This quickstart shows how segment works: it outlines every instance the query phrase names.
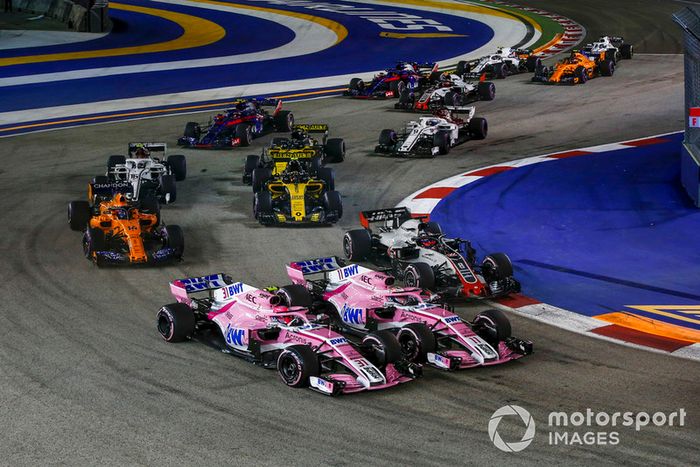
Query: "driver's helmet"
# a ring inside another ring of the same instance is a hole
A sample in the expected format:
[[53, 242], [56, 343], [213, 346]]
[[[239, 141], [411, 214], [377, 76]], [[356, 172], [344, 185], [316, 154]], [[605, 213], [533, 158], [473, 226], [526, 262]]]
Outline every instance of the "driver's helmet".
[[217, 123], [222, 123], [225, 119], [225, 115], [220, 113], [214, 117], [214, 121]]
[[416, 70], [415, 66], [413, 64], [407, 63], [403, 65], [402, 70], [404, 71], [415, 72]]
[[245, 110], [247, 107], [248, 103], [244, 101], [240, 101], [235, 104], [235, 108], [238, 110]]
[[427, 120], [426, 121], [426, 125], [429, 126], [435, 126], [439, 124], [440, 123], [438, 119], [432, 118]]
[[416, 244], [421, 247], [431, 249], [436, 247], [438, 242], [438, 240], [434, 237], [427, 234], [423, 234], [425, 235], [419, 236], [416, 240]]
[[303, 167], [300, 161], [296, 159], [293, 159], [288, 162], [285, 172], [290, 173], [300, 173], [303, 171]]
[[376, 79], [380, 79], [385, 77], [387, 76], [387, 72], [383, 71], [379, 71], [381, 72], [376, 73], [375, 77]]
[[145, 146], [141, 145], [139, 145], [134, 152], [134, 158], [138, 159], [141, 158], [147, 158], [150, 156], [150, 152]]
[[301, 141], [306, 140], [307, 136], [308, 136], [306, 132], [303, 130], [299, 129], [295, 129], [291, 134], [291, 139], [297, 141]]

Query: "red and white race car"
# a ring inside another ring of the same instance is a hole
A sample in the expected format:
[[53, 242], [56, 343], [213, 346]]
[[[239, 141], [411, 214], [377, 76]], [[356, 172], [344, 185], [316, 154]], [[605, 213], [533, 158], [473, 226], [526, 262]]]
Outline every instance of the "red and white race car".
[[417, 93], [411, 89], [405, 88], [399, 96], [399, 102], [395, 104], [395, 109], [400, 109], [427, 112], [447, 106], [454, 106], [458, 107], [479, 100], [489, 101], [495, 99], [496, 89], [494, 83], [483, 80], [477, 82], [465, 81], [461, 76], [445, 72], [440, 75], [439, 81], [422, 93]]
[[[394, 280], [392, 276], [354, 264], [343, 264], [337, 257], [328, 257], [290, 263], [287, 267], [288, 276], [296, 284], [305, 286], [316, 300], [316, 311], [326, 313], [334, 324], [346, 335], [357, 336], [370, 335], [379, 331], [388, 331], [395, 333], [404, 357], [411, 362], [424, 362], [441, 369], [452, 370], [480, 366], [494, 365], [517, 359], [532, 352], [533, 347], [531, 342], [512, 337], [510, 322], [502, 312], [493, 309], [480, 312], [471, 323], [466, 321], [445, 306], [431, 302], [437, 297], [416, 287], [401, 288], [393, 286]], [[294, 305], [291, 300], [286, 304]]]

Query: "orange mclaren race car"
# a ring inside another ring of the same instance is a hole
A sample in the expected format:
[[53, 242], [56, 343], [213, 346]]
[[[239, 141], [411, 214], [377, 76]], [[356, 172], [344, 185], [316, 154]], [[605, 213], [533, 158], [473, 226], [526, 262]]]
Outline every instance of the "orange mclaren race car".
[[104, 200], [92, 206], [86, 201], [73, 201], [69, 203], [68, 211], [69, 223], [72, 230], [83, 231], [83, 247], [85, 256], [99, 266], [111, 264], [136, 264], [159, 263], [181, 259], [184, 248], [184, 238], [181, 228], [176, 225], [161, 225], [157, 206], [147, 211], [136, 204], [128, 201], [123, 193], [117, 193], [110, 199]]
[[574, 50], [569, 57], [550, 68], [540, 65], [536, 69], [532, 81], [553, 84], [557, 83], [580, 84], [584, 83], [589, 79], [599, 76], [612, 76], [615, 69], [615, 62], [611, 59], [606, 57], [604, 52], [594, 58], [591, 58]]

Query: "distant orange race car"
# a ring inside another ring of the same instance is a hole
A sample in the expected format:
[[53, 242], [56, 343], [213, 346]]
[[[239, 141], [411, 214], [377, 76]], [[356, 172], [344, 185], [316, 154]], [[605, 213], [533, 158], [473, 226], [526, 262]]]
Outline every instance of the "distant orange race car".
[[584, 84], [587, 80], [600, 76], [613, 76], [616, 65], [612, 59], [606, 57], [604, 52], [594, 58], [590, 58], [581, 53], [574, 51], [570, 56], [552, 67], [540, 66], [536, 68], [534, 77], [532, 79], [533, 82], [540, 82], [548, 84], [564, 83], [569, 84]]
[[83, 231], [83, 246], [85, 257], [99, 266], [111, 264], [137, 264], [158, 263], [181, 259], [184, 248], [184, 238], [181, 228], [176, 225], [165, 226], [160, 223], [160, 216], [156, 208], [145, 213], [136, 203], [128, 202], [124, 194], [118, 192], [111, 198], [92, 206], [86, 201], [71, 201], [68, 210], [69, 224], [72, 230]]

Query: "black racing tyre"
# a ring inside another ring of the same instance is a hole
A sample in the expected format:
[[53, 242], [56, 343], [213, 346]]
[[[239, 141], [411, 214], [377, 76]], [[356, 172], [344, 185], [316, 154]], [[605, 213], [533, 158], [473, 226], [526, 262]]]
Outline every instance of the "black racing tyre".
[[256, 219], [259, 219], [259, 214], [271, 214], [273, 211], [273, 206], [271, 193], [266, 191], [263, 191], [255, 193], [254, 198], [254, 214]]
[[457, 64], [455, 73], [460, 76], [464, 74], [469, 72], [471, 67], [467, 61], [459, 61]]
[[182, 181], [186, 179], [187, 170], [186, 165], [186, 159], [184, 155], [172, 155], [167, 158], [168, 164], [172, 172], [175, 177], [176, 181]]
[[243, 184], [252, 184], [252, 174], [255, 169], [259, 167], [260, 163], [260, 156], [256, 155], [248, 155], [245, 161], [243, 173]]
[[451, 148], [450, 135], [448, 131], [438, 131], [433, 137], [433, 147], [439, 147], [439, 155], [445, 155], [449, 153]]
[[159, 189], [160, 193], [160, 202], [163, 204], [170, 204], [175, 202], [177, 194], [176, 190], [175, 175], [163, 175], [160, 179], [160, 185]]
[[397, 135], [395, 131], [391, 129], [385, 129], [381, 131], [379, 138], [379, 144], [385, 146], [394, 146], [397, 141]]
[[280, 111], [274, 118], [274, 125], [277, 131], [282, 132], [291, 132], [294, 125], [294, 114], [290, 111]]
[[295, 306], [307, 308], [311, 307], [313, 303], [313, 299], [309, 291], [305, 286], [298, 284], [291, 284], [280, 288], [277, 292], [277, 295], [284, 306], [292, 307]]
[[349, 89], [354, 90], [361, 91], [364, 89], [365, 85], [363, 80], [359, 78], [352, 78], [350, 81], [349, 85]]
[[486, 138], [488, 131], [488, 124], [486, 118], [476, 117], [470, 120], [468, 124], [468, 130], [472, 138], [479, 140]]
[[600, 62], [599, 65], [600, 72], [602, 76], [611, 76], [614, 74], [615, 66], [615, 62], [607, 59]]
[[194, 334], [196, 321], [195, 316], [191, 308], [183, 303], [173, 303], [162, 307], [157, 314], [156, 323], [157, 329], [162, 338], [167, 342], [173, 343], [185, 341]]
[[436, 351], [437, 347], [437, 342], [436, 337], [429, 327], [423, 323], [410, 323], [399, 329], [396, 337], [400, 346], [403, 358], [409, 361], [417, 363], [422, 363], [426, 361], [428, 353], [432, 353]]
[[335, 173], [333, 169], [325, 167], [320, 167], [317, 172], [317, 176], [320, 180], [324, 181], [326, 185], [326, 189], [330, 191], [335, 189]]
[[116, 165], [121, 165], [125, 164], [126, 160], [126, 157], [122, 155], [112, 155], [108, 157], [107, 168], [109, 173]]
[[327, 212], [333, 212], [337, 213], [337, 217], [336, 221], [342, 218], [343, 212], [342, 197], [338, 191], [331, 190], [323, 194], [323, 201], [324, 207]]
[[473, 321], [473, 329], [478, 335], [496, 349], [498, 348], [498, 343], [504, 341], [511, 336], [511, 323], [502, 311], [494, 309], [488, 309], [478, 314]]
[[504, 63], [497, 63], [493, 65], [493, 74], [496, 79], [505, 79], [507, 76], [507, 69]]
[[585, 67], [581, 66], [579, 66], [575, 69], [574, 73], [574, 77], [578, 79], [578, 84], [584, 84], [588, 81], [588, 76]]
[[184, 137], [199, 139], [201, 135], [201, 129], [198, 123], [194, 122], [187, 122], [185, 126], [184, 134], [183, 132]]
[[416, 262], [414, 263], [409, 263], [404, 270], [404, 282], [407, 287], [415, 287], [425, 289], [432, 289], [435, 285], [435, 274], [431, 266], [426, 263], [420, 262]]
[[327, 140], [325, 147], [326, 162], [333, 162], [337, 163], [341, 162], [345, 159], [346, 149], [344, 140], [341, 138], [331, 138]]
[[429, 234], [438, 235], [442, 235], [443, 233], [441, 227], [439, 223], [434, 221], [429, 221], [423, 224], [422, 225], [422, 231]]
[[494, 83], [487, 81], [479, 82], [477, 86], [477, 92], [480, 100], [489, 101], [493, 100], [496, 95], [496, 88]]
[[313, 376], [319, 376], [320, 372], [320, 364], [318, 355], [307, 345], [293, 345], [288, 347], [280, 353], [277, 362], [277, 370], [280, 377], [285, 384], [290, 387], [297, 388], [308, 387], [309, 383], [309, 378]]
[[429, 82], [432, 83], [436, 83], [440, 81], [441, 73], [442, 72], [436, 71], [432, 71], [429, 76]]
[[93, 184], [106, 184], [110, 182], [109, 179], [109, 177], [105, 175], [97, 175], [99, 176], [95, 176], [92, 181]]
[[343, 250], [347, 259], [354, 261], [362, 261], [367, 259], [371, 255], [372, 249], [372, 237], [370, 232], [365, 229], [356, 229], [345, 232], [343, 239]]
[[140, 203], [140, 208], [143, 213], [150, 214], [155, 214], [157, 217], [156, 221], [156, 225], [160, 225], [160, 205], [156, 196], [152, 194], [142, 196]]
[[68, 207], [68, 219], [71, 230], [78, 231], [82, 231], [86, 228], [91, 216], [90, 204], [86, 201], [70, 201]]
[[289, 140], [288, 138], [284, 137], [273, 137], [271, 141], [270, 145], [274, 147], [277, 146], [277, 147], [286, 145], [286, 144]]
[[272, 169], [265, 167], [258, 167], [253, 170], [252, 175], [252, 180], [253, 192], [256, 193], [261, 192], [265, 187], [266, 182], [272, 177]]
[[183, 232], [180, 226], [176, 225], [168, 225], [163, 228], [163, 238], [165, 246], [169, 247], [174, 249], [174, 256], [179, 259], [183, 256], [184, 250], [185, 245]]
[[246, 124], [240, 124], [235, 127], [235, 138], [239, 139], [240, 143], [239, 143], [241, 147], [247, 147], [251, 145], [253, 140], [252, 129], [250, 125]]
[[541, 58], [533, 55], [530, 55], [526, 60], [526, 68], [528, 72], [535, 72], [541, 65]]
[[609, 61], [616, 62], [617, 60], [617, 56], [616, 51], [612, 50], [606, 50], [604, 56], [605, 61]]
[[387, 364], [394, 363], [402, 359], [402, 354], [400, 345], [395, 335], [389, 331], [385, 330], [380, 330], [369, 334], [363, 338], [362, 343], [367, 352], [370, 361], [380, 368], [384, 368]]
[[317, 156], [310, 158], [309, 165], [309, 172], [312, 174], [318, 174], [318, 172], [322, 167], [323, 166], [322, 162], [321, 157]]
[[93, 253], [106, 250], [106, 241], [104, 232], [99, 229], [88, 227], [85, 231], [83, 238], [83, 250], [87, 259], [93, 259]]
[[513, 276], [513, 267], [510, 259], [505, 253], [491, 253], [484, 258], [481, 266], [484, 277], [487, 282], [502, 280]]
[[634, 54], [633, 46], [630, 44], [621, 44], [619, 51], [620, 49], [621, 58], [624, 59], [632, 59]]
[[460, 99], [458, 98], [456, 93], [452, 91], [448, 91], [444, 96], [443, 101], [445, 106], [452, 106], [457, 105], [459, 104], [455, 103], [455, 99]]

